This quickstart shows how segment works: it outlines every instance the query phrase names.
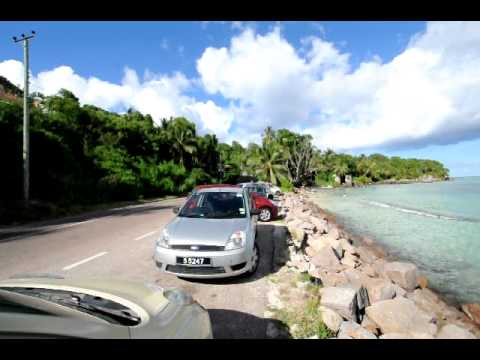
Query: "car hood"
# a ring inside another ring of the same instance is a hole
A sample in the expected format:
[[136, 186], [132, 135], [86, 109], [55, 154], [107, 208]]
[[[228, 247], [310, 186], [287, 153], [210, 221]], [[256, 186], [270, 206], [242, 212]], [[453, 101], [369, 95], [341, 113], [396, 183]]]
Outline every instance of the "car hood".
[[169, 236], [169, 243], [172, 245], [207, 245], [224, 246], [232, 233], [239, 230], [246, 231], [249, 223], [248, 218], [223, 219], [190, 218], [177, 216], [167, 227], [167, 231]]
[[[169, 303], [164, 294], [164, 289], [156, 285], [130, 281], [92, 278], [76, 278], [64, 279], [40, 277], [31, 277], [23, 279], [10, 279], [0, 281], [0, 289], [4, 289], [10, 287], [26, 287], [50, 289], [61, 290], [84, 293], [105, 298], [122, 304], [133, 309], [141, 316], [150, 316], [158, 312]], [[145, 309], [149, 314], [145, 314]]]

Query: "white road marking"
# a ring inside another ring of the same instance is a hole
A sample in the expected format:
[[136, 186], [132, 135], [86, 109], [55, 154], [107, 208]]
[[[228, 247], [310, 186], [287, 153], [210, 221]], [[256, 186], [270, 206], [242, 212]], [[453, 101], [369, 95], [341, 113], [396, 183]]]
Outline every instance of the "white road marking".
[[154, 234], [155, 233], [157, 232], [155, 231], [151, 231], [153, 232], [150, 232], [141, 236], [138, 237], [133, 240], [136, 241], [137, 241], [147, 237]]
[[100, 253], [99, 253], [90, 257], [75, 263], [67, 266], [62, 269], [64, 271], [70, 270], [71, 269], [75, 267], [85, 263], [99, 257], [103, 256], [107, 254], [107, 252], [102, 252]]

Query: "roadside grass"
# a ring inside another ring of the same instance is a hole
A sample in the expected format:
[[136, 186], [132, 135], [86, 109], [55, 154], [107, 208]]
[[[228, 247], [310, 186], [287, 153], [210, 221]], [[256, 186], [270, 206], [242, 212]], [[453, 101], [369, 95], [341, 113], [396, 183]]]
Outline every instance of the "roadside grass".
[[327, 328], [323, 322], [320, 311], [318, 309], [320, 302], [319, 297], [312, 297], [307, 300], [302, 309], [275, 309], [273, 312], [276, 319], [284, 323], [288, 328], [289, 332], [294, 339], [303, 339], [315, 336], [321, 339], [326, 339], [332, 337], [333, 333]]
[[306, 283], [302, 290], [307, 298], [294, 306], [288, 301], [289, 306], [281, 309], [273, 308], [268, 309], [273, 315], [273, 317], [283, 323], [291, 338], [298, 339], [317, 337], [320, 339], [327, 339], [334, 335], [324, 324], [321, 316], [321, 312], [318, 310], [320, 303], [319, 291], [321, 286], [315, 283], [312, 277], [307, 273], [287, 274], [280, 278], [274, 277], [270, 279], [273, 283], [279, 286], [279, 293], [285, 302], [289, 297], [289, 289], [295, 288], [298, 282]]

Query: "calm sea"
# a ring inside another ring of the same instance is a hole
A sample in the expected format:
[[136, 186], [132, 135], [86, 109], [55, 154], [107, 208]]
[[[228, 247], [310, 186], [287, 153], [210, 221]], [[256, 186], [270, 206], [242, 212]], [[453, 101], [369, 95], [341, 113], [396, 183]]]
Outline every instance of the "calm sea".
[[414, 262], [429, 279], [430, 287], [444, 294], [448, 300], [463, 302], [480, 302], [480, 177], [464, 177], [445, 182], [395, 185], [378, 185], [361, 188], [323, 189], [316, 189], [314, 197], [319, 206], [336, 215], [338, 220], [355, 233], [370, 236], [383, 246], [391, 254], [400, 259]]

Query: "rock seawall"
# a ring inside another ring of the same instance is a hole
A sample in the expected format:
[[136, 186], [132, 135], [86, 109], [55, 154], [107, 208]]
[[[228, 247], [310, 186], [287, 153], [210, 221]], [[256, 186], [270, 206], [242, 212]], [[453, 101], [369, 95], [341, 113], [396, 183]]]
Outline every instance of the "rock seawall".
[[463, 311], [447, 304], [436, 294], [428, 288], [428, 279], [419, 272], [415, 264], [388, 259], [384, 250], [368, 238], [354, 236], [336, 223], [334, 217], [328, 214], [308, 198], [308, 191], [301, 190], [296, 193], [285, 194], [282, 204], [286, 215], [284, 219], [288, 231], [289, 243], [287, 254], [289, 259], [286, 264], [289, 270], [301, 273], [308, 273], [313, 281], [321, 286], [318, 294], [320, 301], [319, 311], [323, 314], [325, 325], [334, 333], [336, 338], [353, 339], [397, 339], [480, 338], [479, 317], [479, 305], [473, 304], [463, 306]]

